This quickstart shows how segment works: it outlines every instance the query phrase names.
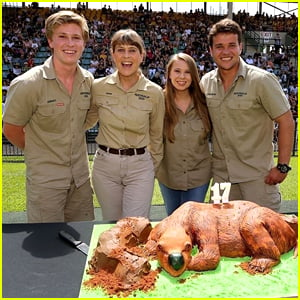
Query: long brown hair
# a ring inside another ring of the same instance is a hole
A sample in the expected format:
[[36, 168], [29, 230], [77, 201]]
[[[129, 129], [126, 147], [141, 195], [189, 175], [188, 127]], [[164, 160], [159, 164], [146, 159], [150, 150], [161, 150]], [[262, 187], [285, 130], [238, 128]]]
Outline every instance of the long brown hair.
[[175, 141], [174, 129], [178, 121], [178, 115], [176, 107], [175, 100], [176, 91], [169, 77], [170, 72], [173, 65], [174, 61], [178, 60], [182, 60], [186, 62], [190, 71], [192, 82], [189, 88], [189, 92], [191, 96], [195, 108], [200, 118], [202, 119], [205, 130], [208, 136], [211, 130], [211, 124], [206, 103], [205, 96], [202, 92], [200, 86], [200, 79], [196, 64], [193, 58], [187, 54], [183, 53], [179, 53], [172, 56], [167, 65], [166, 72], [166, 77], [167, 79], [164, 92], [165, 96], [165, 118], [164, 122], [165, 134], [166, 138], [171, 142]]

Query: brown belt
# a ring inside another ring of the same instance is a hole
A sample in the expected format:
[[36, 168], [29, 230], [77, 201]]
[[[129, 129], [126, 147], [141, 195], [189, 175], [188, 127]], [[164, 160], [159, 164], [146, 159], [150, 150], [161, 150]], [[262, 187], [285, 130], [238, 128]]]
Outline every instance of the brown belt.
[[136, 148], [118, 149], [110, 148], [103, 145], [99, 145], [99, 148], [104, 151], [113, 154], [122, 155], [131, 156], [136, 155], [140, 155], [145, 153], [145, 147], [140, 148]]

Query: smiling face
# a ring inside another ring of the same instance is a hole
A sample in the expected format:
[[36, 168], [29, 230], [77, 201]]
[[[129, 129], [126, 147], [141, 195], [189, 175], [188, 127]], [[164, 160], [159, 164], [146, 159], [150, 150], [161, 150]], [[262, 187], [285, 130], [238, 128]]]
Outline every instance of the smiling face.
[[85, 44], [82, 31], [79, 25], [72, 23], [66, 23], [68, 24], [63, 24], [56, 27], [53, 31], [51, 38], [48, 38], [49, 47], [52, 49], [53, 53], [54, 60], [64, 64], [72, 65], [76, 65], [82, 54], [84, 50]]
[[174, 60], [169, 73], [169, 78], [171, 82], [175, 89], [179, 90], [177, 91], [182, 91], [187, 90], [190, 86], [192, 82], [192, 78], [190, 70], [188, 65], [184, 60], [180, 59], [176, 60]]
[[112, 57], [117, 68], [119, 73], [119, 76], [128, 77], [133, 77], [138, 76], [139, 72], [138, 71], [141, 64], [143, 60], [143, 53], [141, 53], [139, 49], [134, 45], [126, 44], [120, 44], [118, 45], [117, 45], [112, 53]]
[[231, 33], [219, 33], [213, 37], [212, 44], [210, 48], [210, 52], [212, 56], [220, 71], [237, 71], [239, 64], [239, 59], [242, 49], [242, 44], [238, 40], [238, 35]]

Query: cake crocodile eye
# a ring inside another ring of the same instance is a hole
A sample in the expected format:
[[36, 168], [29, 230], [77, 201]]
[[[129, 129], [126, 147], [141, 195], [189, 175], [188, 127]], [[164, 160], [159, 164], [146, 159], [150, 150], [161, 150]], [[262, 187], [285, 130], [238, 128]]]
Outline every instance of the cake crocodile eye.
[[160, 244], [158, 244], [157, 247], [159, 251], [164, 251], [163, 246]]

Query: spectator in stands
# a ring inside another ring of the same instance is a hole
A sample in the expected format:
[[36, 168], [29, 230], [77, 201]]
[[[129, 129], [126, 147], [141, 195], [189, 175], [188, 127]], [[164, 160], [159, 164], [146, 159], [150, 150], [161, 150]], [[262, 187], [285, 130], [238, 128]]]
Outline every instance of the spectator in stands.
[[15, 78], [16, 78], [16, 76], [11, 68], [8, 72], [7, 77], [6, 75], [6, 79], [10, 82]]
[[16, 63], [13, 67], [13, 69], [12, 70], [15, 76], [19, 76], [22, 72], [22, 70], [19, 63]]
[[98, 66], [92, 63], [91, 63], [89, 67], [88, 66], [88, 71], [92, 74], [94, 75], [96, 71]]
[[247, 64], [254, 65], [254, 61], [251, 55], [248, 55], [245, 61], [246, 61]]
[[2, 88], [2, 116], [3, 116], [5, 105], [7, 94], [7, 89]]
[[100, 145], [95, 155], [92, 170], [92, 181], [95, 192], [101, 206], [104, 220], [117, 220], [123, 217], [136, 216], [149, 217], [154, 185], [154, 175], [163, 156], [162, 136], [163, 132], [164, 102], [162, 88], [145, 78], [140, 68], [145, 55], [145, 49], [143, 41], [137, 33], [130, 29], [118, 30], [113, 36], [111, 42], [111, 54], [116, 68], [116, 72], [104, 78], [95, 80], [92, 89], [93, 104], [88, 114], [87, 121], [87, 126], [92, 128], [97, 121], [101, 124], [95, 141]]
[[204, 95], [201, 90], [199, 84], [200, 80], [196, 64], [192, 57], [184, 53], [180, 53], [172, 56], [167, 66], [166, 74], [167, 78], [165, 90], [165, 95], [166, 109], [164, 127], [164, 156], [157, 173], [157, 176], [168, 215], [169, 215], [182, 204], [190, 200], [200, 202], [204, 202], [211, 177], [211, 157], [208, 140], [211, 128], [209, 117]]
[[4, 123], [3, 132], [9, 141], [24, 151], [26, 166], [27, 212], [28, 222], [63, 222], [89, 220], [94, 220], [94, 211], [92, 199], [92, 191], [89, 176], [89, 169], [85, 136], [84, 124], [87, 112], [90, 106], [91, 98], [90, 91], [93, 80], [92, 75], [77, 65], [89, 36], [89, 31], [86, 20], [82, 17], [70, 11], [61, 11], [47, 18], [45, 27], [47, 39], [53, 55], [41, 66], [33, 68], [13, 81], [9, 89], [3, 119]]
[[274, 39], [275, 48], [275, 52], [278, 53], [280, 50], [282, 46], [281, 45], [281, 38], [279, 33], [276, 33], [276, 35]]
[[[231, 182], [230, 200], [240, 199], [249, 200], [277, 211], [280, 209], [281, 197], [278, 185], [285, 179], [290, 168], [289, 163], [293, 145], [294, 123], [289, 104], [277, 79], [274, 75], [265, 71], [245, 63], [240, 57], [242, 50], [242, 32], [240, 26], [235, 22], [229, 19], [224, 19], [213, 25], [209, 33], [208, 40], [211, 54], [218, 68], [203, 76], [201, 80], [201, 85], [206, 97], [213, 128], [212, 142], [213, 146], [213, 182]], [[278, 146], [278, 165], [274, 166], [273, 147], [272, 143], [273, 137], [274, 121], [278, 123], [279, 127]]]
[[162, 84], [161, 75], [159, 71], [157, 71], [151, 80], [153, 82], [161, 86], [162, 86]]

